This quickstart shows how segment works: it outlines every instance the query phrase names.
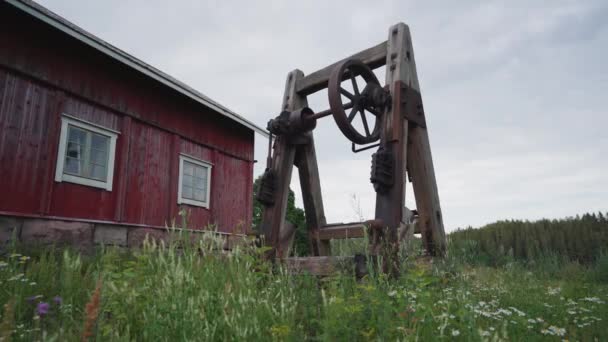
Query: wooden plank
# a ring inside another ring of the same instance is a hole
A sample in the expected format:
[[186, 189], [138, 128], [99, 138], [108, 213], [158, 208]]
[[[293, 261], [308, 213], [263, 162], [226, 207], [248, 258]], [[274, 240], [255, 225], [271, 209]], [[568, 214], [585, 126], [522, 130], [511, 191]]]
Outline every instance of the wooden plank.
[[285, 258], [283, 261], [286, 268], [289, 272], [299, 274], [308, 274], [318, 276], [327, 276], [335, 274], [339, 272], [344, 272], [349, 273], [354, 271], [355, 275], [359, 278], [367, 274], [367, 266], [366, 257], [362, 255], [357, 255], [355, 256], [326, 256], [304, 257], [295, 257]]
[[283, 226], [283, 230], [281, 230], [279, 240], [279, 246], [280, 244], [279, 250], [282, 250], [283, 255], [288, 256], [295, 237], [295, 232], [297, 227], [293, 223], [286, 221]]
[[[430, 255], [444, 255], [446, 246], [446, 240], [435, 174], [433, 164], [428, 133], [428, 129], [410, 125], [409, 130], [409, 143], [407, 149], [407, 163], [413, 186], [419, 218], [416, 225], [422, 234], [424, 245]], [[404, 82], [420, 92], [420, 88], [416, 68], [412, 41], [409, 29], [405, 24], [401, 24], [404, 31], [405, 41], [405, 63], [398, 63], [397, 70], [401, 75]]]
[[446, 243], [446, 239], [435, 174], [434, 170], [427, 128], [413, 127], [410, 130], [410, 139], [411, 143], [408, 146], [408, 163], [412, 180], [413, 189], [415, 194], [417, 208], [419, 212], [419, 217], [417, 225], [422, 236], [425, 247], [430, 255], [439, 256], [445, 254]]
[[[285, 230], [285, 220], [289, 188], [295, 159], [296, 149], [295, 145], [290, 145], [286, 136], [277, 136], [274, 143], [273, 150], [273, 158], [271, 167], [276, 177], [277, 181], [275, 193], [275, 203], [271, 206], [265, 206], [262, 216], [261, 229], [264, 235], [265, 244], [274, 248], [269, 257], [273, 258], [276, 257], [281, 258], [287, 255], [286, 251], [281, 249], [280, 239], [281, 231]], [[306, 105], [305, 98], [298, 96], [292, 96], [295, 92], [295, 88], [296, 80], [303, 77], [302, 71], [298, 70], [294, 70], [288, 74], [285, 87], [283, 102], [281, 109], [290, 111]]]
[[298, 94], [304, 96], [309, 95], [327, 87], [330, 74], [336, 65], [347, 59], [359, 59], [369, 66], [371, 69], [375, 69], [384, 65], [385, 65], [386, 53], [386, 46], [387, 42], [385, 41], [373, 47], [364, 50], [340, 61], [333, 64], [310, 74], [297, 82], [296, 91]]
[[132, 119], [128, 116], [122, 116], [122, 124], [119, 148], [120, 159], [118, 162], [118, 171], [116, 175], [118, 182], [116, 190], [117, 193], [115, 215], [115, 221], [120, 222], [124, 221], [125, 217], [124, 216], [126, 202], [128, 175], [131, 134], [131, 125]]
[[314, 255], [331, 255], [331, 250], [329, 241], [320, 240], [316, 234], [317, 228], [326, 225], [320, 182], [320, 178], [318, 168], [313, 134], [310, 131], [310, 141], [308, 144], [299, 146], [298, 149], [300, 159], [298, 162], [298, 170], [306, 218], [307, 227], [310, 234], [312, 251]]
[[[176, 224], [180, 224], [179, 211], [179, 207], [177, 204], [177, 200], [179, 188], [179, 159], [181, 147], [181, 139], [178, 134], [173, 134], [171, 138], [171, 148], [172, 154], [170, 158], [169, 172], [170, 174], [169, 178], [170, 180], [168, 184], [169, 188], [167, 190], [170, 195], [168, 197], [168, 211], [167, 216], [170, 223], [175, 220]], [[190, 221], [189, 224], [193, 224]]]
[[402, 66], [407, 57], [405, 45], [407, 25], [400, 23], [391, 27], [389, 31], [386, 49], [386, 83], [389, 87], [393, 101], [392, 109], [384, 115], [382, 125], [381, 145], [392, 154], [394, 165], [393, 171], [394, 177], [393, 186], [385, 193], [377, 193], [376, 202], [375, 217], [384, 221], [387, 230], [382, 240], [389, 243], [381, 248], [379, 238], [375, 236], [372, 237], [372, 253], [378, 253], [380, 249], [388, 253], [387, 260], [392, 259], [396, 262], [398, 247], [398, 230], [402, 223], [403, 215], [403, 210], [405, 206], [406, 160], [408, 130], [407, 122], [402, 115], [401, 88], [399, 84], [407, 78], [405, 70]]
[[358, 223], [354, 224], [347, 224], [335, 226], [324, 227], [320, 229], [316, 232], [317, 238], [320, 240], [343, 239], [352, 238], [361, 238], [365, 236], [365, 225], [362, 223]]
[[361, 238], [365, 236], [365, 229], [376, 229], [376, 230], [384, 228], [383, 222], [379, 220], [369, 220], [362, 222], [344, 223], [334, 224], [330, 224], [323, 226], [315, 232], [319, 240], [343, 239], [352, 238]]
[[54, 98], [55, 104], [49, 116], [47, 142], [45, 180], [44, 180], [39, 212], [42, 214], [48, 214], [50, 210], [54, 184], [54, 177], [57, 159], [57, 151], [59, 143], [61, 120], [61, 114], [66, 98], [65, 92], [60, 91], [55, 91]]

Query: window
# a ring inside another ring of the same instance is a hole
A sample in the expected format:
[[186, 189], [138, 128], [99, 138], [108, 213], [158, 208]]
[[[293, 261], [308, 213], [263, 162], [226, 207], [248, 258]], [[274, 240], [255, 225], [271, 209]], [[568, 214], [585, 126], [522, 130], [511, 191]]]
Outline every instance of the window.
[[212, 165], [210, 163], [184, 155], [180, 155], [179, 170], [178, 204], [182, 204], [182, 203], [209, 208], [210, 197], [210, 182]]
[[116, 142], [118, 132], [66, 115], [62, 116], [61, 131], [55, 179], [58, 182], [70, 182], [104, 189], [110, 191], [112, 190], [112, 183]]

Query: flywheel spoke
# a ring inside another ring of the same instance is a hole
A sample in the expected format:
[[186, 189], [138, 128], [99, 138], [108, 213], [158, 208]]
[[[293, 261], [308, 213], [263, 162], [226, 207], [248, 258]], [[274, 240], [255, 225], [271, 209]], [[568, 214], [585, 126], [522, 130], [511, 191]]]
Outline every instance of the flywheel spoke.
[[361, 108], [360, 112], [364, 128], [367, 137], [371, 135], [369, 129], [367, 121], [365, 114], [365, 112], [363, 108]]
[[350, 92], [343, 88], [340, 88], [340, 93], [345, 96], [351, 100], [355, 99], [354, 98], [354, 95], [350, 93]]

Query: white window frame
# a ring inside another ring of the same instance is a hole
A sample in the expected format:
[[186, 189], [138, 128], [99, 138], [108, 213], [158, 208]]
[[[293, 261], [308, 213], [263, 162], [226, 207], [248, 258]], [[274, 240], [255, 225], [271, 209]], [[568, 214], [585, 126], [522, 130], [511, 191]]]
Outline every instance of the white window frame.
[[[179, 158], [179, 174], [178, 189], [178, 193], [177, 204], [187, 204], [195, 206], [202, 207], [209, 209], [210, 202], [211, 188], [211, 182], [212, 170], [213, 164], [209, 162], [199, 159], [193, 157], [185, 154], [180, 153]], [[185, 161], [192, 163], [198, 166], [204, 167], [208, 169], [207, 179], [206, 196], [207, 201], [201, 201], [185, 198], [182, 197], [183, 168], [184, 162]]]
[[[55, 177], [55, 182], [67, 182], [89, 186], [104, 189], [108, 191], [112, 191], [113, 180], [115, 159], [116, 144], [117, 138], [120, 132], [98, 125], [80, 119], [66, 114], [62, 114], [61, 121], [61, 129]], [[69, 125], [90, 131], [110, 138], [108, 150], [108, 159], [106, 181], [97, 180], [78, 176], [64, 173], [64, 167], [66, 155], [68, 128]]]

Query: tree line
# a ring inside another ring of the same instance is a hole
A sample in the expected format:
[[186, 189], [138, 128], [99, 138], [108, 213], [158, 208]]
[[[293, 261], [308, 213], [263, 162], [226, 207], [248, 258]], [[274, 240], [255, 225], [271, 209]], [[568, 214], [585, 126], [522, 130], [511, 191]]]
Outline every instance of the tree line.
[[608, 252], [608, 214], [598, 213], [587, 213], [581, 216], [571, 217], [560, 219], [543, 219], [535, 221], [519, 220], [507, 220], [495, 222], [476, 229], [470, 227], [458, 230], [449, 234], [450, 251], [470, 259], [487, 264], [497, 264], [506, 259], [533, 260], [549, 255], [557, 256], [561, 258], [588, 264], [593, 262], [603, 253]]

